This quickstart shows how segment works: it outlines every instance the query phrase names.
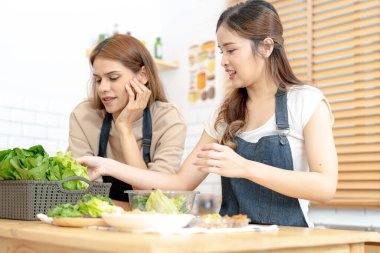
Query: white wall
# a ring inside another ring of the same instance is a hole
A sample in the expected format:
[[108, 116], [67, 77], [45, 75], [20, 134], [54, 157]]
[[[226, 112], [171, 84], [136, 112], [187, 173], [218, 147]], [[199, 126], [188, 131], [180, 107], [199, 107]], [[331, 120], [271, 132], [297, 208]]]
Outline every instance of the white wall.
[[[161, 74], [169, 99], [181, 109], [188, 123], [188, 134], [186, 142], [186, 155], [190, 152], [202, 132], [203, 123], [220, 100], [223, 75], [219, 67], [217, 71], [217, 97], [215, 102], [202, 106], [188, 106], [187, 101], [188, 76], [187, 59], [187, 49], [192, 45], [215, 39], [215, 25], [218, 17], [224, 7], [224, 0], [195, 0], [189, 1], [167, 0], [116, 0], [102, 1], [98, 0], [64, 1], [32, 0], [1, 0], [0, 8], [0, 149], [19, 147], [28, 147], [35, 144], [41, 144], [52, 154], [67, 147], [68, 125], [68, 116], [73, 107], [86, 96], [87, 84], [90, 74], [88, 60], [85, 55], [86, 50], [101, 32], [112, 33], [114, 24], [118, 22], [120, 31], [131, 31], [133, 35], [148, 42], [148, 47], [152, 48], [156, 36], [161, 36], [163, 41], [164, 59], [180, 61], [180, 68]], [[380, 209], [335, 209], [311, 208], [310, 218], [318, 224], [332, 224], [353, 226], [380, 227]], [[211, 174], [198, 189], [204, 194], [220, 195], [220, 178]], [[215, 61], [220, 62], [220, 55]]]
[[[185, 148], [185, 157], [189, 154], [201, 135], [203, 130], [203, 124], [222, 99], [223, 91], [223, 80], [224, 76], [223, 72], [219, 66], [220, 58], [219, 50], [216, 50], [216, 60], [217, 64], [216, 77], [216, 97], [214, 101], [201, 105], [190, 105], [187, 101], [187, 96], [189, 85], [188, 50], [190, 46], [212, 40], [216, 40], [215, 30], [217, 21], [224, 7], [224, 1], [216, 0], [194, 0], [189, 4], [181, 4], [175, 0], [164, 0], [162, 3], [163, 16], [162, 14], [162, 22], [164, 58], [171, 60], [179, 60], [180, 64], [180, 69], [163, 73], [162, 77], [169, 93], [169, 99], [179, 106], [187, 121], [188, 126], [188, 130]], [[204, 194], [220, 196], [221, 192], [220, 183], [220, 177], [211, 173], [198, 189]]]
[[60, 1], [38, 0], [2, 0], [0, 4], [0, 88], [0, 149], [12, 147], [28, 147], [34, 144], [42, 144], [51, 155], [60, 150], [65, 150], [67, 146], [68, 128], [68, 115], [75, 105], [86, 97], [90, 70], [86, 50], [94, 44], [99, 33], [113, 33], [114, 24], [118, 24], [120, 32], [131, 31], [137, 38], [147, 40], [149, 47], [153, 45], [155, 37], [161, 35], [161, 8], [160, 1], [150, 0], [112, 0], [108, 1], [94, 0], [83, 0], [79, 1], [71, 0]]

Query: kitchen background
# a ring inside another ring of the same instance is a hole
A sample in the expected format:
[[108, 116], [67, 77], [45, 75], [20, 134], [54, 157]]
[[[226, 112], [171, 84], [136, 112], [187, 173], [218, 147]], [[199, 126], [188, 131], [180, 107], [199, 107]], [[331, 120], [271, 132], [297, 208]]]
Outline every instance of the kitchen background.
[[[193, 45], [215, 40], [215, 27], [217, 19], [227, 4], [223, 0], [197, 0], [189, 1], [167, 0], [111, 0], [107, 1], [93, 0], [76, 1], [72, 0], [60, 1], [36, 0], [32, 1], [20, 0], [2, 0], [0, 4], [0, 123], [0, 149], [19, 147], [29, 147], [36, 144], [42, 144], [52, 156], [58, 151], [67, 150], [68, 118], [71, 111], [80, 101], [86, 98], [89, 78], [91, 73], [86, 53], [96, 42], [99, 34], [104, 33], [112, 34], [116, 28], [121, 33], [129, 32], [134, 36], [145, 41], [152, 54], [156, 37], [161, 37], [163, 49], [163, 61], [178, 62], [178, 67], [170, 70], [162, 71], [161, 76], [170, 101], [179, 107], [187, 121], [188, 127], [185, 156], [189, 153], [201, 134], [204, 122], [222, 99], [225, 84], [223, 72], [219, 66], [220, 56], [217, 50], [215, 56], [215, 98], [203, 102], [189, 103], [189, 82], [191, 73], [189, 63], [189, 48]], [[354, 208], [344, 207], [311, 206], [310, 217], [317, 225], [374, 230], [380, 230], [380, 206], [370, 208], [360, 205]], [[210, 175], [198, 188], [203, 195], [216, 199], [220, 196], [220, 178], [215, 175]], [[289, 1], [296, 3], [301, 1]]]

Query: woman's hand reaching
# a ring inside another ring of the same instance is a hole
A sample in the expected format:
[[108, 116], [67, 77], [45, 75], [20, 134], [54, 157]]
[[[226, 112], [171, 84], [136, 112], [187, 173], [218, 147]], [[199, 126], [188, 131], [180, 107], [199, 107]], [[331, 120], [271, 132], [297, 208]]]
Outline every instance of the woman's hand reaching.
[[106, 167], [105, 169], [106, 158], [95, 156], [84, 156], [76, 159], [79, 163], [88, 168], [88, 172], [90, 179], [91, 180], [95, 180], [102, 176], [106, 176]]
[[230, 147], [214, 143], [210, 144], [207, 144], [202, 147], [201, 152], [197, 155], [197, 159], [195, 160], [194, 164], [198, 166], [201, 171], [208, 173], [213, 173], [218, 174], [225, 177], [238, 178], [247, 177], [247, 168], [249, 165], [248, 160], [244, 158], [239, 155], [233, 150]]
[[121, 127], [126, 127], [131, 129], [132, 123], [134, 122], [142, 116], [143, 111], [146, 107], [148, 103], [149, 99], [151, 95], [151, 91], [142, 83], [136, 78], [133, 78], [130, 82], [130, 84], [126, 84], [125, 87], [129, 97], [129, 100], [127, 105], [123, 110], [116, 120], [115, 124], [118, 129], [123, 128]]

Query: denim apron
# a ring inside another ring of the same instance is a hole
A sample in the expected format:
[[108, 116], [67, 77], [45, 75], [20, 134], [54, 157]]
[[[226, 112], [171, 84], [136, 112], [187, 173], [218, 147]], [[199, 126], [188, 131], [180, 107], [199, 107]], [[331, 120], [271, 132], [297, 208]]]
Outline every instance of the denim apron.
[[[299, 203], [298, 199], [286, 196], [243, 178], [232, 178], [222, 177], [222, 203], [220, 213], [222, 215], [226, 215], [247, 214], [253, 224], [274, 224], [288, 226], [308, 227]], [[263, 137], [256, 143], [247, 142], [239, 137], [234, 137], [237, 144], [236, 153], [247, 159], [287, 170], [293, 170], [293, 163], [290, 145], [286, 136], [289, 130], [286, 92], [277, 91], [276, 95], [275, 114], [278, 134]]]
[[[152, 123], [151, 116], [149, 108], [145, 108], [143, 114], [143, 126], [142, 130], [143, 134], [142, 146], [143, 150], [143, 159], [147, 165], [150, 161], [150, 150], [152, 134]], [[109, 196], [112, 199], [123, 201], [128, 201], [128, 197], [123, 192], [127, 190], [132, 190], [132, 186], [124, 182], [110, 176], [103, 176], [103, 181], [112, 183]], [[102, 157], [106, 157], [106, 152], [109, 136], [110, 131], [112, 123], [112, 114], [106, 113], [102, 126], [100, 136], [99, 147], [98, 152], [98, 156]]]

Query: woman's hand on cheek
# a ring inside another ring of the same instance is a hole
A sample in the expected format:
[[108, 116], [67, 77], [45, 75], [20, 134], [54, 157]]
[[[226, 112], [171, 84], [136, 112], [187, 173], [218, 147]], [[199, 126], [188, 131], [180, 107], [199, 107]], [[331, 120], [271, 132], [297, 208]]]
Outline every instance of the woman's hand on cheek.
[[[130, 106], [131, 109], [145, 109], [149, 101], [149, 99], [151, 95], [151, 91], [144, 85], [146, 84], [141, 83], [137, 78], [133, 78], [130, 82], [131, 87], [132, 87], [136, 94], [136, 97], [134, 101]], [[129, 106], [130, 102], [130, 100], [128, 104]]]
[[90, 180], [95, 180], [101, 177], [102, 176], [106, 175], [105, 161], [106, 159], [101, 157], [93, 156], [85, 156], [75, 159], [81, 164], [86, 167], [87, 167]]
[[150, 98], [151, 92], [146, 86], [138, 81], [137, 78], [133, 78], [130, 83], [125, 85], [125, 88], [128, 95], [128, 103], [119, 116], [116, 120], [116, 124], [117, 128], [124, 127], [131, 128], [132, 124], [139, 119], [142, 115], [143, 111], [146, 107]]
[[239, 155], [233, 150], [230, 147], [214, 143], [210, 144], [203, 146], [201, 150], [198, 154], [196, 159], [194, 165], [198, 166], [201, 171], [208, 173], [213, 173], [218, 174], [225, 177], [238, 178], [245, 177], [246, 173], [246, 168], [247, 160]]

